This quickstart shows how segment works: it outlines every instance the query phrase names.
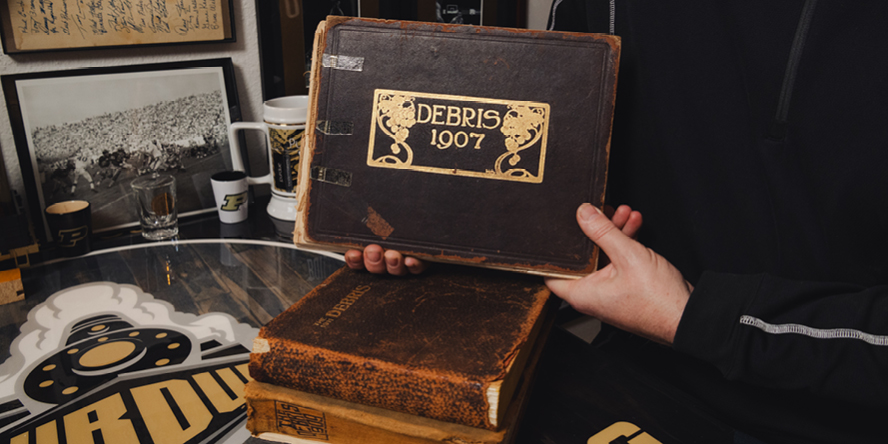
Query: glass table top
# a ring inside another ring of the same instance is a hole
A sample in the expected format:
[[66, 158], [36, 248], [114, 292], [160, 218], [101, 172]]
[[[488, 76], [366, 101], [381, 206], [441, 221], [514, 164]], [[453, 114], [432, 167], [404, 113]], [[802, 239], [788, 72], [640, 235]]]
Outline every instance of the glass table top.
[[92, 442], [95, 433], [101, 433], [105, 442], [126, 442], [131, 439], [177, 442], [243, 442], [250, 437], [243, 425], [246, 409], [241, 393], [249, 377], [247, 366], [251, 344], [261, 326], [295, 302], [343, 265], [336, 255], [302, 251], [285, 242], [244, 239], [195, 239], [119, 246], [77, 258], [52, 260], [21, 271], [26, 299], [0, 306], [0, 347], [5, 350], [0, 371], [0, 442], [27, 443], [29, 436], [65, 435], [68, 442]]

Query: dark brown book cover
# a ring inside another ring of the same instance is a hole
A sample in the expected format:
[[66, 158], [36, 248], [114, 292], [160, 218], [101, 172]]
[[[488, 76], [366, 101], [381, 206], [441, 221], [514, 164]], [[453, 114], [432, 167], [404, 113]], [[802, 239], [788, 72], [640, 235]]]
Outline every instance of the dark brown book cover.
[[256, 381], [356, 403], [469, 426], [494, 430], [500, 425], [536, 339], [546, 327], [544, 313], [552, 313], [550, 293], [540, 279], [532, 276], [478, 268], [440, 265], [419, 276], [400, 277], [380, 276], [343, 268], [260, 330], [250, 360], [250, 374]]
[[620, 43], [616, 36], [336, 17], [320, 24], [315, 40], [307, 133], [300, 166], [299, 201], [293, 241], [304, 247], [341, 251], [374, 243], [426, 259], [557, 276], [581, 276], [596, 269], [597, 250], [576, 225], [575, 211], [583, 201], [600, 207], [604, 196]]
[[327, 442], [333, 444], [351, 444], [357, 442], [364, 444], [447, 444], [461, 443], [482, 444], [509, 444], [515, 442], [518, 437], [519, 424], [527, 407], [527, 401], [534, 382], [539, 360], [555, 317], [553, 310], [545, 320], [524, 365], [512, 399], [508, 406], [497, 430], [490, 430], [441, 421], [380, 408], [358, 404], [259, 382], [254, 380], [247, 383], [244, 390], [244, 397], [247, 407], [247, 428], [252, 435], [270, 441], [290, 443]]

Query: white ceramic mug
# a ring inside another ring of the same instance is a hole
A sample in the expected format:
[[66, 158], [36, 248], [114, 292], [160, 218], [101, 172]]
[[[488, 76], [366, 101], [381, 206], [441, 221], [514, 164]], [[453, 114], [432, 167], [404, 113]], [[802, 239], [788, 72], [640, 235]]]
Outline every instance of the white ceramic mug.
[[285, 96], [264, 102], [263, 122], [240, 122], [232, 123], [229, 133], [229, 139], [232, 145], [232, 156], [234, 171], [244, 171], [244, 167], [237, 131], [250, 129], [264, 132], [268, 151], [269, 167], [270, 173], [260, 177], [247, 177], [248, 185], [267, 184], [271, 186], [272, 195], [267, 210], [270, 216], [282, 220], [291, 221], [295, 220], [296, 190], [299, 159], [299, 151], [303, 138], [308, 108], [308, 96]]
[[221, 222], [228, 224], [240, 223], [247, 219], [248, 215], [248, 188], [247, 177], [245, 173], [241, 171], [225, 171], [211, 175], [211, 183], [215, 198], [217, 211]]

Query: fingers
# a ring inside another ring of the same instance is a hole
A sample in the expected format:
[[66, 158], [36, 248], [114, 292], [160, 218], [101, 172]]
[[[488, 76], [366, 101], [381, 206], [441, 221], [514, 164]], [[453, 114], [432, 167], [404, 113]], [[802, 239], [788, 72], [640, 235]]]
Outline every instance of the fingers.
[[[633, 253], [640, 245], [624, 233], [598, 209], [588, 203], [584, 203], [577, 209], [577, 220], [582, 230], [593, 242], [599, 246], [613, 263], [623, 259], [625, 255]], [[640, 213], [636, 221], [640, 224]], [[632, 220], [631, 215], [628, 219]]]
[[555, 294], [566, 301], [566, 302], [572, 306], [571, 295], [576, 294], [572, 290], [578, 281], [579, 280], [547, 277], [544, 281], [547, 287]]
[[363, 252], [359, 250], [348, 250], [344, 255], [345, 262], [348, 267], [355, 270], [360, 270], [364, 269]]
[[421, 273], [428, 268], [428, 263], [413, 257], [408, 256], [404, 258], [404, 264], [407, 268], [412, 274], [417, 274]]
[[408, 274], [408, 270], [404, 263], [404, 258], [401, 253], [395, 250], [389, 250], [384, 252], [384, 257], [387, 273], [397, 276], [402, 276]]
[[605, 214], [609, 215], [614, 225], [621, 229], [623, 233], [632, 238], [636, 238], [642, 224], [642, 217], [640, 212], [634, 211], [627, 205], [621, 205], [615, 210], [608, 211], [607, 206], [605, 209]]
[[369, 272], [377, 274], [386, 273], [387, 268], [384, 256], [384, 252], [381, 246], [374, 244], [366, 246], [363, 252], [363, 258], [364, 266]]
[[353, 269], [358, 270], [365, 269], [371, 273], [380, 274], [388, 273], [393, 275], [402, 276], [408, 274], [417, 274], [423, 272], [429, 265], [425, 262], [413, 257], [406, 257], [396, 250], [384, 250], [380, 245], [372, 244], [365, 247], [364, 251], [356, 250], [349, 250], [344, 255], [347, 266]]
[[428, 263], [413, 257], [408, 256], [406, 257], [396, 250], [387, 250], [384, 254], [384, 258], [387, 272], [392, 275], [401, 276], [409, 274], [418, 274], [422, 272], [428, 267]]
[[614, 224], [616, 226], [621, 229], [625, 226], [629, 219], [632, 212], [631, 208], [627, 205], [621, 205], [608, 216]]
[[626, 222], [621, 229], [624, 234], [633, 239], [637, 239], [638, 233], [641, 227], [643, 222], [641, 213], [637, 211], [631, 211], [628, 218]]

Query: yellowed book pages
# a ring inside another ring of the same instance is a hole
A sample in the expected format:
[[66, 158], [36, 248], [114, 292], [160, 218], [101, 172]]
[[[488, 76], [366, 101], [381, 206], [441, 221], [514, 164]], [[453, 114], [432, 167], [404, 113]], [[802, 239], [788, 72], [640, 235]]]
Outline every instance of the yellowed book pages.
[[253, 435], [263, 439], [280, 442], [299, 443], [327, 442], [332, 444], [361, 442], [367, 444], [420, 444], [447, 443], [500, 444], [506, 442], [509, 429], [494, 431], [460, 425], [348, 402], [283, 388], [254, 381], [246, 384], [245, 397], [248, 407], [248, 418], [247, 427]]

